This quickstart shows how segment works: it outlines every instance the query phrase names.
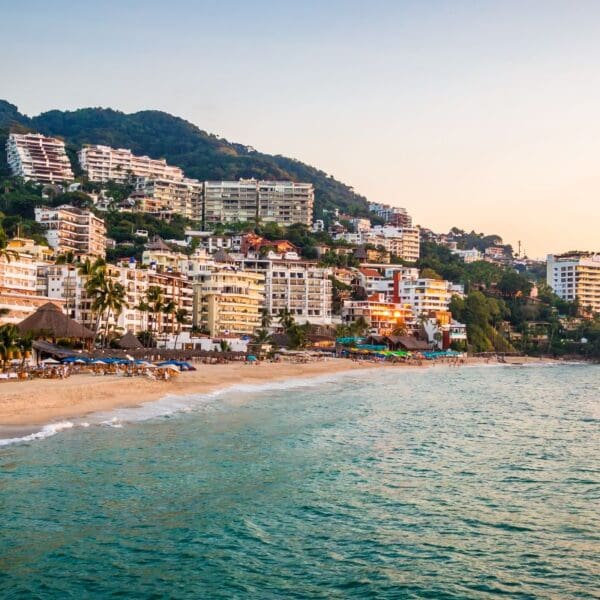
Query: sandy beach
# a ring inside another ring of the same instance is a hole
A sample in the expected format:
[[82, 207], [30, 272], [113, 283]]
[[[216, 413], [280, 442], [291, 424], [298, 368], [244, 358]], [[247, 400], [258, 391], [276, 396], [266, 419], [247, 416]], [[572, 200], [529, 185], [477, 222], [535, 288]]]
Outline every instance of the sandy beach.
[[[197, 364], [197, 371], [180, 373], [169, 381], [159, 381], [143, 377], [129, 377], [109, 375], [75, 374], [66, 379], [40, 379], [0, 383], [0, 427], [6, 428], [5, 433], [10, 436], [9, 430], [38, 426], [61, 420], [85, 416], [91, 413], [126, 407], [132, 407], [157, 400], [167, 395], [184, 395], [210, 392], [240, 384], [258, 384], [295, 378], [315, 377], [335, 373], [365, 369], [382, 368], [407, 369], [415, 366], [331, 358], [326, 360], [306, 363], [257, 363]], [[531, 357], [514, 357], [506, 360], [506, 364], [524, 364], [540, 361]], [[465, 365], [497, 364], [495, 360], [476, 358], [467, 358]], [[432, 362], [424, 362], [423, 367], [435, 367]]]
[[258, 384], [292, 378], [302, 378], [381, 366], [373, 363], [358, 363], [343, 359], [330, 359], [325, 361], [302, 364], [286, 363], [261, 363], [255, 364], [235, 363], [211, 365], [198, 364], [197, 371], [181, 373], [168, 382], [151, 380], [143, 377], [126, 377], [113, 375], [97, 376], [89, 374], [77, 374], [63, 380], [43, 379], [21, 382], [0, 383], [0, 426], [30, 426], [46, 424], [53, 421], [83, 416], [90, 413], [118, 408], [135, 406], [158, 399], [168, 394], [183, 395], [197, 393], [205, 393], [239, 384]]

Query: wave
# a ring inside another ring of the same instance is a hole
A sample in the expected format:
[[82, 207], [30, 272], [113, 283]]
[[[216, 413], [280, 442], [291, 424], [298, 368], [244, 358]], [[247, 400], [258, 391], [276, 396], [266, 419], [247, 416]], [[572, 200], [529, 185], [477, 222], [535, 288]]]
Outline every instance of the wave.
[[133, 423], [162, 418], [167, 418], [179, 413], [193, 412], [206, 406], [220, 397], [235, 394], [256, 394], [271, 391], [316, 386], [331, 382], [350, 376], [357, 376], [374, 375], [377, 370], [373, 369], [360, 369], [351, 371], [343, 371], [312, 377], [299, 377], [278, 381], [273, 381], [256, 384], [241, 383], [221, 388], [208, 393], [179, 395], [169, 394], [157, 400], [144, 402], [136, 406], [96, 412], [86, 415], [86, 420], [62, 421], [45, 425], [41, 430], [19, 437], [0, 439], [0, 447], [16, 444], [42, 440], [55, 435], [63, 430], [78, 427], [102, 426], [119, 429], [128, 423]]
[[[45, 426], [39, 431], [31, 433], [21, 437], [0, 439], [0, 447], [14, 444], [40, 440], [53, 436], [63, 430], [73, 428], [76, 424], [70, 421], [60, 421], [62, 422], [51, 423]], [[80, 426], [86, 426], [86, 423], [81, 423]]]

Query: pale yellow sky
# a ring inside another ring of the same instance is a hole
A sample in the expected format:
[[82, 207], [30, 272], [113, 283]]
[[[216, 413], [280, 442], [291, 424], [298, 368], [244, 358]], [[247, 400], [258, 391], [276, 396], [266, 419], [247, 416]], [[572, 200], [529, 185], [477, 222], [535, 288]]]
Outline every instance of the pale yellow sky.
[[[599, 159], [600, 155], [600, 3], [589, 0], [506, 0], [502, 2], [449, 1], [347, 0], [288, 2], [225, 0], [173, 0], [167, 5], [156, 0], [100, 1], [91, 5], [60, 0], [49, 4], [39, 0], [4, 6], [0, 30], [4, 57], [0, 64], [1, 95], [31, 115], [52, 108], [109, 106], [129, 112], [154, 107], [182, 116], [209, 131], [262, 150], [294, 157], [328, 171], [372, 200], [405, 206], [421, 225], [444, 231], [453, 226], [502, 235], [509, 244], [521, 240], [530, 257], [576, 248], [600, 251]], [[27, 28], [9, 26], [24, 21]]]

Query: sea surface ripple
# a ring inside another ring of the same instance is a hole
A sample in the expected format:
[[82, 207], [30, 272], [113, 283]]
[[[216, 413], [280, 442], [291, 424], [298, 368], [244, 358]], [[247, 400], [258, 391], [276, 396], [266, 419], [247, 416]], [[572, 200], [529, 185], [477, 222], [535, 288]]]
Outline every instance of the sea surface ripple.
[[55, 436], [0, 448], [0, 598], [498, 598], [599, 598], [600, 496], [600, 370], [597, 366], [554, 366], [412, 370], [404, 369], [358, 373], [297, 388], [229, 393], [199, 404], [194, 411], [123, 423], [121, 428], [100, 425], [66, 428]]

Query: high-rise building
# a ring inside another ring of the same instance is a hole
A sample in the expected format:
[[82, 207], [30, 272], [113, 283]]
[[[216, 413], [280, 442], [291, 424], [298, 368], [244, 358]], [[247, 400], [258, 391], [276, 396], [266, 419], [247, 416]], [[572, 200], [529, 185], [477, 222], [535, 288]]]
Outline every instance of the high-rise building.
[[435, 313], [447, 311], [452, 297], [452, 296], [460, 291], [449, 281], [426, 278], [414, 279], [402, 279], [398, 277], [395, 281], [395, 287], [394, 291], [395, 301], [411, 307], [416, 317]]
[[67, 205], [56, 207], [35, 207], [35, 220], [45, 228], [49, 246], [59, 253], [66, 253], [70, 252], [77, 256], [87, 256], [87, 255], [104, 257], [106, 250], [106, 228], [103, 220], [97, 217], [90, 211]]
[[0, 256], [0, 308], [4, 314], [0, 315], [0, 324], [10, 323], [14, 324], [18, 323], [27, 317], [43, 304], [48, 302], [48, 297], [38, 294], [37, 268], [51, 258], [52, 252], [49, 248], [36, 244], [33, 240], [21, 237], [10, 240], [7, 244], [8, 255]]
[[136, 190], [132, 198], [137, 200], [137, 208], [143, 212], [161, 215], [169, 215], [178, 214], [192, 220], [202, 220], [202, 183], [194, 179], [175, 180], [171, 179], [154, 179], [147, 177], [139, 177], [136, 182]]
[[262, 181], [242, 179], [238, 181], [204, 181], [203, 218], [205, 225], [220, 223], [247, 221], [273, 222], [283, 226], [299, 223], [310, 226], [312, 222], [314, 199], [314, 190], [312, 184], [283, 181]]
[[[106, 324], [106, 318], [110, 319], [109, 326], [120, 332], [131, 331], [136, 334], [145, 331], [151, 330], [153, 335], [159, 338], [177, 332], [180, 328], [185, 331], [191, 329], [192, 301], [192, 288], [189, 279], [179, 273], [151, 268], [138, 268], [136, 261], [132, 260], [128, 263], [116, 265], [111, 264], [106, 266], [106, 276], [119, 283], [125, 288], [125, 302], [121, 311], [117, 314], [107, 312], [98, 316], [92, 309], [94, 299], [86, 292], [86, 276], [81, 274], [75, 265], [49, 265], [38, 269], [38, 292], [64, 303], [66, 313], [89, 328], [95, 330], [97, 324], [102, 329]], [[146, 300], [150, 287], [158, 287], [162, 293], [164, 305], [172, 301], [178, 308], [188, 311], [190, 319], [188, 324], [181, 325], [176, 323], [174, 314], [155, 313], [139, 309]]]
[[127, 149], [117, 149], [102, 145], [87, 145], [82, 148], [78, 155], [80, 164], [90, 180], [100, 182], [114, 181], [118, 183], [125, 183], [137, 177], [180, 181], [184, 179], [183, 171], [178, 167], [168, 165], [164, 159], [153, 159], [147, 156], [137, 156]]
[[258, 203], [257, 184], [256, 180], [246, 180], [242, 179], [238, 181], [204, 181], [203, 211], [203, 221], [207, 226], [211, 224], [248, 221], [252, 222], [257, 219], [258, 211]]
[[31, 180], [43, 184], [58, 184], [73, 180], [73, 174], [70, 162], [66, 153], [64, 142], [56, 138], [48, 137], [38, 134], [13, 134], [9, 135], [6, 145], [7, 161], [13, 175], [22, 177], [26, 180]]
[[264, 274], [256, 272], [243, 270], [230, 266], [223, 266], [196, 276], [193, 291], [194, 306], [193, 311], [194, 325], [205, 330], [212, 336], [227, 334], [235, 334], [240, 335], [251, 334], [260, 327], [261, 319], [261, 312], [264, 307], [265, 297]]
[[332, 323], [332, 285], [331, 278], [333, 274], [333, 269], [326, 267], [319, 267], [315, 261], [302, 260], [296, 253], [291, 252], [281, 255], [271, 253], [264, 258], [243, 258], [235, 261], [246, 270], [254, 270], [265, 274], [265, 305], [271, 315], [275, 317], [283, 310], [288, 310], [298, 323], [308, 322], [312, 324], [325, 325]]
[[420, 256], [420, 232], [419, 228], [408, 227], [402, 228], [387, 226], [376, 226], [370, 230], [361, 234], [361, 239], [362, 243], [371, 244], [377, 246], [381, 246], [391, 254], [409, 262], [414, 262], [418, 260]]
[[600, 313], [600, 253], [582, 252], [574, 252], [558, 255], [547, 255], [547, 283], [560, 298], [567, 301], [578, 301], [580, 313], [584, 315], [590, 315], [594, 313]]
[[312, 223], [314, 198], [314, 189], [311, 183], [297, 183], [289, 181], [258, 181], [258, 218], [264, 222], [272, 222], [284, 226], [295, 224], [303, 224], [309, 227]]

